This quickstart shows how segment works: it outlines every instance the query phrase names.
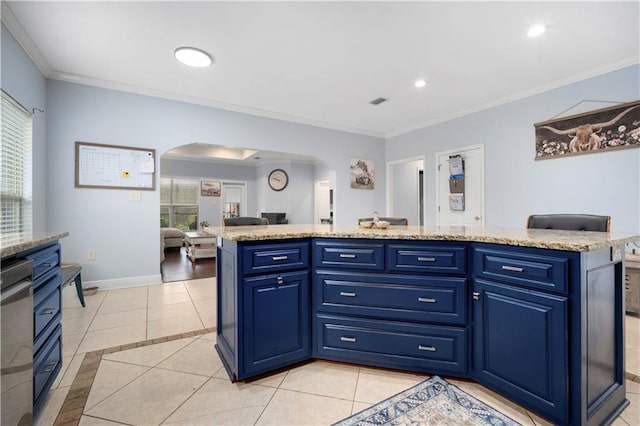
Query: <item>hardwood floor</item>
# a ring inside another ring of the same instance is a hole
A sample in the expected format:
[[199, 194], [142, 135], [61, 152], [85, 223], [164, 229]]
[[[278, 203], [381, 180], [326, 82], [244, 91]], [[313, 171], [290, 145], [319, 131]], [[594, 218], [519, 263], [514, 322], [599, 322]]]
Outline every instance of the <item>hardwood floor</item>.
[[169, 282], [205, 278], [214, 277], [216, 272], [215, 263], [215, 258], [198, 259], [193, 263], [187, 256], [185, 247], [178, 248], [171, 248], [165, 249], [165, 260], [161, 265], [162, 282]]

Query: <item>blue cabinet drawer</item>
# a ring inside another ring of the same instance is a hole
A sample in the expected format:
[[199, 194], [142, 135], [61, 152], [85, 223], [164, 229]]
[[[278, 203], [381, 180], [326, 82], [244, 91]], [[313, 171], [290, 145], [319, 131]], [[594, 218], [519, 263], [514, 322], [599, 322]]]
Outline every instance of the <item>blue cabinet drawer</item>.
[[527, 251], [505, 250], [498, 250], [474, 247], [473, 252], [473, 270], [476, 277], [488, 278], [532, 288], [563, 293], [568, 291], [569, 260], [560, 256], [556, 257], [539, 253], [531, 248]]
[[60, 245], [57, 243], [38, 251], [23, 257], [33, 262], [33, 277], [37, 284], [37, 279], [60, 265]]
[[467, 318], [466, 309], [467, 279], [463, 278], [449, 277], [430, 277], [378, 274], [341, 273], [322, 270], [314, 273], [314, 307], [316, 311], [330, 312], [379, 318], [459, 324], [464, 324]]
[[448, 327], [341, 317], [320, 314], [316, 316], [316, 351], [318, 357], [342, 361], [361, 362], [386, 367], [422, 371], [449, 373], [467, 373], [467, 330], [462, 327]]
[[315, 267], [352, 268], [371, 270], [383, 270], [385, 266], [384, 251], [384, 244], [376, 242], [364, 242], [328, 240], [316, 240], [314, 243], [314, 260], [316, 263]]
[[305, 242], [303, 243], [275, 244], [265, 245], [248, 245], [243, 248], [243, 261], [245, 274], [263, 273], [269, 273], [275, 271], [308, 268], [309, 264], [309, 244]]
[[61, 327], [59, 324], [55, 330], [42, 348], [34, 355], [34, 384], [33, 382], [34, 407], [39, 407], [46, 399], [47, 392], [62, 366], [62, 352]]
[[457, 273], [462, 274], [466, 273], [466, 249], [462, 246], [442, 246], [419, 244], [389, 244], [387, 247], [387, 259], [390, 271], [407, 272], [442, 273]]
[[[45, 290], [52, 289], [41, 297], [40, 294], [45, 293], [44, 291], [38, 292], [34, 297], [34, 337], [37, 337], [42, 331], [53, 319], [57, 317], [61, 310], [61, 282], [55, 279], [51, 283], [51, 287], [47, 286], [42, 289]], [[61, 280], [59, 274], [55, 277]], [[37, 298], [37, 305], [35, 302]]]

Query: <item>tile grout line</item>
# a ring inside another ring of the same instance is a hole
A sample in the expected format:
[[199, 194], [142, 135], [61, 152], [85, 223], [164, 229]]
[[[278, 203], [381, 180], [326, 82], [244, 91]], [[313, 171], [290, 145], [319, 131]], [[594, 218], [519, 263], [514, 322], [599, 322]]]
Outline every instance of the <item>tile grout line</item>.
[[216, 331], [216, 326], [204, 329], [182, 333], [174, 335], [121, 345], [89, 352], [85, 354], [84, 358], [54, 422], [54, 426], [67, 426], [78, 425], [82, 416], [90, 391], [103, 355], [117, 352], [185, 338], [203, 335]]

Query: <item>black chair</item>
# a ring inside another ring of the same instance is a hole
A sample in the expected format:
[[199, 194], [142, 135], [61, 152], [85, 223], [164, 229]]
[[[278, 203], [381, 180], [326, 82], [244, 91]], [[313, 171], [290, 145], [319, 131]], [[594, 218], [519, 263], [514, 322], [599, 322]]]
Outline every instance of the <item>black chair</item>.
[[223, 226], [241, 226], [262, 225], [268, 225], [269, 223], [268, 219], [264, 218], [254, 217], [235, 217], [231, 218], [223, 218]]
[[530, 215], [527, 220], [527, 228], [548, 229], [553, 229], [577, 231], [586, 231], [609, 232], [610, 228], [611, 217], [607, 216], [583, 214], [546, 214], [544, 215]]
[[261, 213], [261, 217], [264, 218], [268, 219], [269, 223], [273, 225], [278, 224], [288, 224], [288, 219], [286, 219], [286, 213], [277, 213], [263, 212], [265, 213]]
[[[380, 222], [381, 221], [385, 221], [389, 222], [390, 225], [408, 225], [408, 219], [406, 218], [392, 217], [379, 217]], [[358, 225], [362, 222], [373, 221], [373, 218], [359, 218], [358, 221]]]

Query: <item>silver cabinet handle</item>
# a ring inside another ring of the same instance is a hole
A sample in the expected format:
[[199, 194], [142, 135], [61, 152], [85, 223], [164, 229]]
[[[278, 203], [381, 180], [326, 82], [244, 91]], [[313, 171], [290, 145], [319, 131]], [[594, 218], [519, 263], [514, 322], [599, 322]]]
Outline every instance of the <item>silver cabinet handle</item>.
[[356, 257], [356, 255], [354, 254], [347, 254], [341, 253], [339, 256], [340, 258], [355, 259]]
[[279, 276], [276, 278], [277, 284], [283, 284], [284, 282], [284, 281], [283, 277]]
[[340, 295], [340, 296], [351, 297], [356, 297], [356, 293], [354, 292], [342, 292], [341, 290]]
[[52, 315], [58, 310], [55, 308], [47, 308], [37, 313], [40, 315]]
[[356, 342], [356, 338], [354, 337], [349, 337], [341, 336], [340, 340], [343, 342], [347, 342], [354, 343]]
[[49, 262], [47, 262], [43, 264], [43, 266], [48, 267], [48, 268], [54, 266], [54, 264]]
[[519, 267], [507, 266], [509, 265], [504, 265], [500, 268], [503, 270], [515, 272], [523, 272], [524, 270], [524, 268]]
[[436, 260], [436, 258], [432, 257], [418, 257], [417, 260], [421, 262], [435, 262]]
[[434, 352], [436, 351], [436, 347], [434, 346], [428, 346], [418, 345], [418, 350], [425, 351]]
[[417, 297], [419, 302], [430, 303], [436, 303], [436, 299], [434, 298]]
[[40, 370], [40, 373], [47, 373], [53, 371], [53, 370], [57, 364], [57, 362], [53, 362], [53, 363], [46, 364], [42, 370]]
[[474, 300], [480, 300], [480, 293], [478, 292], [473, 292], [472, 295]]
[[287, 260], [288, 258], [288, 256], [273, 256], [272, 259], [274, 261], [278, 261]]

